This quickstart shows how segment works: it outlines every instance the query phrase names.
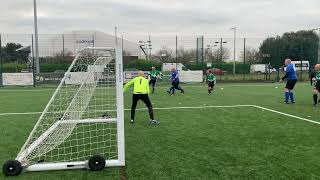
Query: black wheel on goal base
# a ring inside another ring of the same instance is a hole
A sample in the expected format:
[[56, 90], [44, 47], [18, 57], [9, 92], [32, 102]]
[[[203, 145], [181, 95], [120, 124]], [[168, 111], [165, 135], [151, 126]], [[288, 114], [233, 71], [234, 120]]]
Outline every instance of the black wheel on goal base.
[[20, 162], [16, 160], [9, 160], [5, 162], [3, 166], [3, 173], [7, 176], [15, 176], [19, 175], [22, 171], [22, 167]]
[[104, 169], [105, 167], [105, 158], [99, 155], [96, 155], [92, 156], [89, 160], [88, 165], [90, 170], [95, 171], [99, 171]]

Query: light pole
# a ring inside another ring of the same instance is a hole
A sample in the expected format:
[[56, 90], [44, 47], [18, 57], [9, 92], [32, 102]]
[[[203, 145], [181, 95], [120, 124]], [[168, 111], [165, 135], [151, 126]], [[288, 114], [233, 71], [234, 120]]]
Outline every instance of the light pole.
[[[208, 44], [206, 49], [208, 50], [206, 52], [208, 52], [206, 53], [207, 59], [206, 61], [209, 62], [210, 59], [210, 53], [211, 53], [211, 56], [212, 56], [212, 48], [210, 44]], [[209, 52], [211, 52], [209, 53]]]
[[143, 41], [139, 41], [140, 45], [139, 45], [144, 54], [145, 54], [146, 60], [149, 60], [147, 59], [151, 60], [151, 51], [152, 47], [150, 38], [149, 36], [149, 40], [147, 42]]
[[236, 27], [232, 27], [231, 30], [234, 30], [234, 46], [233, 61], [233, 74], [235, 74], [235, 58], [236, 54], [235, 56], [236, 52], [236, 30], [237, 28]]
[[148, 59], [148, 55], [146, 51], [147, 49], [146, 44], [147, 43], [143, 41], [139, 41], [139, 45], [144, 54], [146, 58], [147, 61]]
[[[36, 64], [36, 72], [39, 73], [40, 73], [39, 57], [39, 53], [38, 40], [38, 32], [37, 17], [37, 7], [36, 0], [33, 0], [34, 16], [34, 24], [35, 40], [35, 48]], [[33, 55], [34, 57], [34, 54]]]
[[152, 51], [151, 37], [149, 34], [149, 40], [147, 41], [149, 50], [149, 60], [151, 61], [152, 60], [151, 49]]
[[220, 38], [220, 42], [218, 41], [215, 42], [215, 44], [220, 44], [220, 60], [222, 64], [223, 54], [223, 46], [222, 48], [223, 44], [227, 43], [225, 40], [224, 42], [222, 38]]

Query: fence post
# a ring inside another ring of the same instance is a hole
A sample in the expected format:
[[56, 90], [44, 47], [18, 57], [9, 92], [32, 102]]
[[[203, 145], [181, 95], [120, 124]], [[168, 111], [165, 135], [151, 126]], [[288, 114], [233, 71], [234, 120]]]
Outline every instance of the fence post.
[[32, 66], [33, 80], [33, 87], [37, 86], [36, 85], [36, 78], [35, 69], [35, 65], [34, 50], [34, 41], [33, 34], [31, 34], [31, 49], [32, 53], [31, 51], [32, 55]]
[[246, 67], [245, 69], [246, 61], [246, 38], [244, 38], [244, 47], [243, 45], [244, 49], [243, 52], [243, 56], [244, 60], [243, 58], [244, 65], [243, 69], [244, 71], [243, 76], [244, 74], [243, 79], [244, 81], [245, 79], [246, 71], [245, 73], [246, 69], [245, 71]]
[[304, 80], [303, 79], [302, 75], [303, 77], [302, 64], [302, 60], [304, 55], [303, 51], [304, 53], [304, 48], [302, 43], [300, 43], [300, 81]]
[[63, 33], [62, 36], [62, 56], [64, 62], [65, 52], [65, 38]]
[[175, 58], [176, 64], [176, 68], [177, 70], [178, 56], [178, 37], [176, 34], [176, 48], [175, 46], [176, 50]]
[[2, 51], [2, 37], [0, 33], [0, 86], [3, 87], [3, 80], [2, 76], [3, 72], [3, 66]]

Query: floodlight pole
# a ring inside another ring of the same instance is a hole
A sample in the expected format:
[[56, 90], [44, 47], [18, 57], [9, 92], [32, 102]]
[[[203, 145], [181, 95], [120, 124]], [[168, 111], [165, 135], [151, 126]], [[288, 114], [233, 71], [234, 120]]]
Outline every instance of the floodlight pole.
[[318, 43], [318, 58], [317, 62], [319, 65], [320, 61], [320, 28], [319, 28], [315, 30], [318, 30], [318, 40], [319, 38]]
[[318, 44], [319, 42], [318, 47], [318, 65], [320, 62], [320, 28], [318, 28], [318, 35], [319, 41]]
[[149, 50], [149, 58], [150, 62], [152, 60], [151, 49], [152, 51], [151, 37], [149, 34], [148, 46]]
[[235, 58], [236, 54], [235, 56], [236, 52], [236, 27], [232, 27], [231, 30], [234, 30], [234, 45], [233, 60], [233, 74], [235, 74]]
[[36, 72], [39, 73], [40, 73], [39, 57], [39, 53], [38, 40], [38, 32], [37, 17], [37, 7], [36, 0], [33, 0], [34, 14], [34, 23], [35, 39], [35, 47], [36, 63]]

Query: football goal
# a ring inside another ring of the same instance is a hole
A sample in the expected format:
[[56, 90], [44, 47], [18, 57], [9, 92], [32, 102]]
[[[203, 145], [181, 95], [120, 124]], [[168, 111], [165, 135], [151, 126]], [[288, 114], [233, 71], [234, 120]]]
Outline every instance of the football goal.
[[14, 176], [19, 174], [24, 171], [40, 171], [53, 170], [76, 169], [87, 168], [94, 171], [101, 170], [106, 167], [115, 166], [125, 166], [124, 135], [123, 83], [122, 48], [87, 47], [80, 50], [71, 64], [41, 115], [25, 143], [18, 154], [15, 160], [8, 160], [3, 166], [3, 171], [6, 176]]

